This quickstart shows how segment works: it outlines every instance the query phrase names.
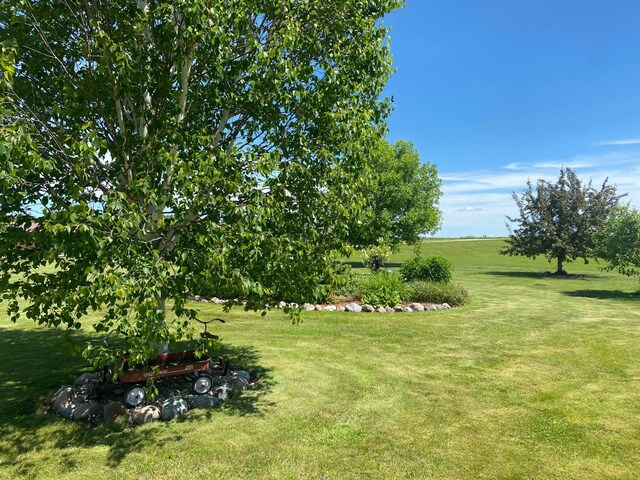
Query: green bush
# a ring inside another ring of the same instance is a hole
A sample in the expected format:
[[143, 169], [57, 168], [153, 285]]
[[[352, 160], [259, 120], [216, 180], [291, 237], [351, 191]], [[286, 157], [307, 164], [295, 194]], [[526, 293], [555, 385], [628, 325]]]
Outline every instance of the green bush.
[[354, 274], [350, 269], [339, 277], [329, 286], [325, 300], [328, 303], [336, 303], [342, 300], [350, 300], [359, 299], [361, 294], [363, 276]]
[[441, 256], [424, 257], [417, 256], [404, 263], [401, 269], [401, 276], [406, 281], [421, 281], [447, 283], [451, 281], [453, 267], [450, 261]]
[[461, 286], [453, 283], [429, 282], [413, 282], [409, 284], [410, 290], [408, 297], [410, 301], [422, 303], [434, 303], [439, 304], [446, 303], [452, 306], [461, 306], [467, 304], [470, 298], [468, 291]]
[[385, 271], [381, 271], [363, 279], [361, 297], [363, 303], [369, 304], [375, 307], [384, 306], [394, 306], [398, 304], [408, 296], [410, 292], [409, 286], [400, 278], [392, 273]]

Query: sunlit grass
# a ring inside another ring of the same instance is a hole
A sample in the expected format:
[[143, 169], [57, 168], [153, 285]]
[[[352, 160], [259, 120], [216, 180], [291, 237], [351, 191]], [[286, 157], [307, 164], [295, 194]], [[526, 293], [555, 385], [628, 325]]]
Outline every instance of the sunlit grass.
[[[638, 478], [640, 470], [640, 307], [637, 280], [599, 271], [596, 264], [567, 264], [568, 279], [542, 275], [553, 268], [543, 259], [531, 260], [498, 256], [501, 240], [465, 241], [425, 242], [424, 255], [441, 254], [455, 263], [454, 278], [471, 292], [471, 304], [454, 310], [404, 314], [305, 313], [301, 325], [294, 325], [279, 311], [266, 316], [234, 310], [216, 330], [224, 340], [227, 354], [263, 379], [264, 389], [247, 394], [218, 411], [191, 413], [184, 422], [151, 425], [119, 432], [88, 428], [41, 413], [41, 401], [85, 367], [81, 359], [70, 356], [62, 331], [40, 329], [24, 321], [13, 326], [2, 313], [0, 326], [0, 478], [54, 478], [310, 478]], [[411, 248], [404, 249], [391, 260], [392, 269], [411, 256]], [[217, 305], [201, 304], [204, 316], [221, 315]]]

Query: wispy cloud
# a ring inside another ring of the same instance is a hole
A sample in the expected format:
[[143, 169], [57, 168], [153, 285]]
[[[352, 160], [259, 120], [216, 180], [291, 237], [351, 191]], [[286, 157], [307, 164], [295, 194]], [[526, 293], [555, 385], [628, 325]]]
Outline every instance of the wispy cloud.
[[583, 155], [556, 161], [542, 161], [527, 163], [512, 163], [491, 171], [473, 170], [453, 172], [441, 172], [444, 194], [439, 203], [443, 212], [443, 229], [439, 234], [447, 236], [468, 235], [506, 235], [505, 215], [513, 216], [517, 214], [517, 208], [512, 196], [512, 192], [521, 193], [526, 187], [527, 179], [533, 182], [541, 178], [551, 181], [556, 181], [561, 165], [576, 169], [579, 177], [585, 181], [593, 178], [593, 185], [597, 188], [607, 177], [610, 184], [618, 186], [619, 193], [630, 193], [624, 200], [640, 207], [640, 152], [606, 152], [600, 155]]
[[640, 145], [640, 137], [638, 138], [623, 139], [595, 142], [590, 145], [595, 146], [613, 146], [636, 145]]

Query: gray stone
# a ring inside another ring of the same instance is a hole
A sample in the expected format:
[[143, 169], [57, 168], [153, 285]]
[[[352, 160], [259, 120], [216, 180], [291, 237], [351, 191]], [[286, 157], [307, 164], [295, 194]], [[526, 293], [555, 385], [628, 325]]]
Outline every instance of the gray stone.
[[149, 422], [159, 420], [161, 416], [161, 411], [157, 406], [151, 405], [146, 405], [132, 410], [131, 415], [133, 422], [139, 425]]
[[52, 402], [52, 408], [56, 413], [60, 414], [63, 407], [67, 404], [71, 402], [73, 395], [73, 386], [64, 385], [59, 389], [54, 398]]
[[74, 403], [66, 403], [62, 405], [62, 407], [56, 412], [62, 417], [68, 419], [72, 419], [76, 408], [76, 404]]
[[403, 311], [409, 313], [409, 312], [413, 312], [413, 309], [409, 306], [407, 306], [403, 308]]
[[388, 313], [394, 313], [397, 311], [394, 308], [390, 307], [385, 307], [385, 311]]
[[337, 306], [336, 309], [338, 312], [342, 312], [346, 311], [346, 308], [343, 306]]
[[337, 309], [338, 308], [334, 305], [328, 305], [324, 307], [325, 312], [326, 311], [336, 311]]
[[362, 307], [356, 303], [350, 303], [345, 306], [345, 311], [350, 312], [354, 312], [358, 313], [362, 311]]
[[283, 301], [280, 301], [276, 306], [276, 308], [282, 309], [286, 307], [287, 305], [287, 303]]
[[240, 392], [245, 391], [248, 387], [249, 385], [249, 381], [244, 378], [240, 377], [233, 376], [230, 380], [231, 385], [233, 390]]
[[231, 385], [227, 383], [225, 383], [217, 388], [215, 393], [216, 393], [217, 398], [222, 402], [226, 401], [229, 397], [231, 394], [233, 389]]
[[302, 309], [305, 311], [311, 311], [315, 310], [315, 306], [311, 304], [307, 303], [305, 303], [302, 305]]
[[162, 420], [171, 420], [182, 416], [187, 413], [189, 408], [187, 402], [182, 398], [176, 397], [172, 397], [164, 402], [162, 406], [161, 414]]
[[376, 312], [381, 313], [387, 313], [387, 312], [386, 308], [381, 306], [382, 307], [377, 308], [376, 311]]
[[202, 409], [219, 407], [221, 402], [216, 396], [202, 395], [191, 395], [187, 397], [187, 399], [189, 404], [192, 409]]
[[102, 405], [95, 403], [82, 403], [77, 405], [73, 413], [73, 419], [77, 421], [83, 421], [88, 422], [94, 420], [98, 416], [102, 409]]
[[105, 424], [109, 425], [116, 424], [125, 424], [129, 422], [128, 410], [122, 403], [115, 401], [111, 401], [105, 405], [104, 410], [104, 420]]
[[393, 306], [394, 312], [403, 312], [404, 310], [404, 308], [402, 306], [398, 305], [394, 307]]
[[368, 304], [363, 304], [361, 307], [361, 311], [364, 312], [370, 313], [375, 311], [375, 308], [372, 306]]
[[192, 298], [196, 301], [200, 301], [201, 300], [201, 296], [197, 295], [196, 295]]
[[319, 304], [315, 305], [315, 310], [318, 311], [324, 311], [325, 309], [326, 308], [322, 305]]
[[441, 305], [445, 308], [443, 309], [449, 309], [451, 308], [449, 304], [448, 303], [444, 303]]
[[248, 383], [251, 380], [250, 375], [247, 371], [239, 370], [238, 371], [234, 371], [232, 374], [233, 377], [239, 377], [245, 379]]
[[408, 306], [414, 311], [424, 311], [425, 309], [424, 305], [420, 303], [412, 303]]

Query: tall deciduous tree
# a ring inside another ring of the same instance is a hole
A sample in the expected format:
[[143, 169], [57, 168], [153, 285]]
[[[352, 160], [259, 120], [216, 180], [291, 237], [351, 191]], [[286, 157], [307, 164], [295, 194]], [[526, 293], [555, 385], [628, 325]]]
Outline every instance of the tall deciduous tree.
[[616, 270], [625, 275], [633, 275], [640, 276], [640, 213], [637, 209], [623, 208], [614, 213], [601, 231], [597, 233], [595, 238], [596, 246], [596, 255], [609, 263], [607, 270]]
[[381, 241], [388, 245], [397, 246], [400, 242], [415, 243], [421, 235], [436, 232], [440, 225], [441, 212], [438, 207], [438, 202], [441, 195], [441, 184], [436, 166], [427, 162], [421, 162], [418, 151], [410, 141], [399, 140], [394, 144], [382, 140], [373, 155], [370, 172], [371, 179], [366, 196], [367, 201], [366, 216], [354, 231], [352, 238], [353, 244], [365, 246], [374, 245]]
[[[40, 324], [79, 327], [82, 319], [92, 309], [103, 314], [95, 329], [123, 333], [133, 362], [152, 356], [152, 348], [192, 334], [189, 320], [198, 315], [185, 301], [196, 285], [207, 284], [230, 299], [245, 299], [248, 307], [258, 309], [275, 300], [304, 301], [318, 293], [329, 260], [344, 249], [347, 227], [363, 205], [358, 181], [371, 151], [383, 133], [390, 102], [378, 100], [391, 70], [386, 30], [378, 20], [401, 3], [396, 0], [199, 0], [154, 1], [0, 0], [3, 81], [0, 127], [0, 222], [6, 226], [0, 237], [0, 289], [14, 321], [23, 313]], [[107, 360], [107, 352], [95, 352], [96, 363]]]
[[605, 181], [599, 190], [593, 188], [591, 180], [585, 186], [570, 168], [562, 168], [557, 183], [551, 183], [540, 179], [534, 187], [529, 180], [527, 189], [520, 197], [514, 192], [513, 197], [519, 209], [519, 217], [507, 217], [508, 221], [516, 225], [514, 229], [507, 223], [510, 233], [507, 246], [500, 253], [510, 255], [518, 255], [534, 258], [542, 254], [550, 261], [554, 258], [557, 262], [556, 274], [564, 274], [564, 263], [583, 257], [585, 263], [593, 254], [593, 234], [604, 225], [612, 208], [618, 205], [620, 196], [616, 192], [616, 188]]

